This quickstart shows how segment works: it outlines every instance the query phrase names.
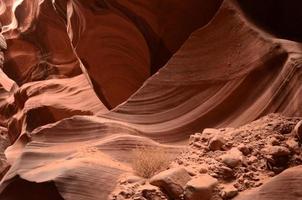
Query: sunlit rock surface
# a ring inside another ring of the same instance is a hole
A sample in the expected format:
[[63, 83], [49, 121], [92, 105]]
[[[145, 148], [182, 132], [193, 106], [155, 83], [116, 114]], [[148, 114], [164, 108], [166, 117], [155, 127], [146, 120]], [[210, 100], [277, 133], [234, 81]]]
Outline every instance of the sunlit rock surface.
[[[181, 150], [180, 145], [185, 144], [192, 133], [207, 127], [215, 127], [240, 126], [272, 112], [279, 112], [288, 116], [302, 116], [302, 94], [302, 46], [299, 42], [302, 36], [294, 27], [276, 27], [277, 22], [272, 19], [267, 21], [262, 19], [266, 17], [260, 13], [273, 2], [260, 3], [251, 1], [217, 0], [162, 1], [158, 0], [138, 1], [117, 0], [99, 1], [33, 1], [29, 0], [19, 1], [5, 0], [0, 3], [0, 9], [3, 35], [0, 39], [1, 54], [0, 89], [0, 125], [12, 144], [6, 151], [6, 156], [11, 167], [1, 182], [0, 199], [50, 199], [85, 200], [106, 199], [115, 187], [118, 177], [125, 172], [130, 172], [131, 149], [141, 145], [162, 146], [173, 153]], [[283, 15], [282, 24], [291, 23], [298, 14]], [[279, 6], [293, 4], [283, 9], [299, 6], [299, 1], [285, 2]], [[17, 193], [19, 187], [25, 193]], [[254, 12], [259, 14], [256, 18]]]

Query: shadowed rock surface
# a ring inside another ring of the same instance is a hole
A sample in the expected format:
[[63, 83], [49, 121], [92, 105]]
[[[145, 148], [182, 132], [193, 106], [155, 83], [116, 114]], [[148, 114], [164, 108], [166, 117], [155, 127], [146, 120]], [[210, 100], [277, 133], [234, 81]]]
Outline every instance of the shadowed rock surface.
[[[114, 189], [121, 174], [131, 172], [131, 150], [138, 146], [158, 146], [173, 154], [182, 151], [192, 134], [205, 128], [237, 127], [274, 112], [293, 117], [302, 117], [302, 70], [302, 46], [299, 42], [302, 37], [297, 26], [285, 25], [293, 23], [299, 26], [302, 22], [295, 9], [302, 7], [298, 1], [287, 2], [280, 1], [269, 11], [272, 2], [224, 0], [190, 0], [186, 1], [174, 0], [163, 1], [157, 0], [140, 1], [136, 0], [72, 1], [54, 1], [46, 0], [42, 2], [25, 0], [18, 6], [11, 0], [6, 0], [0, 3], [0, 19], [4, 37], [0, 37], [1, 54], [0, 89], [0, 127], [12, 145], [5, 151], [7, 160], [11, 167], [2, 179], [0, 199], [40, 199], [47, 195], [50, 199], [82, 200], [106, 199]], [[22, 197], [16, 191], [18, 187], [30, 192], [24, 193]], [[274, 17], [266, 20], [267, 12], [277, 16], [281, 23]], [[18, 21], [15, 27], [8, 22]], [[286, 13], [279, 16], [280, 11]], [[34, 193], [41, 195], [34, 197]]]

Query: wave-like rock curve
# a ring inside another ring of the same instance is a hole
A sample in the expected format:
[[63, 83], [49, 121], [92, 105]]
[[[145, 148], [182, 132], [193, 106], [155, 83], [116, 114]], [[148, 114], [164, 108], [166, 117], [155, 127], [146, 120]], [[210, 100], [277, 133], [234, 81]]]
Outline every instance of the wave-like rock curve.
[[[300, 98], [302, 90], [301, 82], [302, 76], [302, 45], [296, 42], [280, 39], [264, 31], [246, 17], [237, 1], [226, 0], [209, 23], [192, 34], [172, 57], [167, 64], [144, 83], [142, 87], [126, 101], [109, 112], [97, 98], [87, 76], [92, 77], [93, 84], [98, 74], [87, 69], [88, 73], [81, 71], [80, 61], [73, 57], [77, 64], [76, 73], [62, 78], [55, 76], [47, 80], [40, 80], [35, 82], [27, 81], [20, 87], [3, 74], [1, 93], [1, 107], [4, 111], [3, 124], [9, 124], [8, 131], [12, 141], [17, 140], [6, 152], [8, 161], [12, 166], [2, 181], [0, 199], [17, 199], [21, 197], [11, 188], [28, 187], [32, 191], [39, 191], [42, 196], [51, 190], [53, 199], [71, 199], [84, 200], [106, 199], [113, 189], [120, 174], [133, 170], [128, 166], [131, 159], [131, 149], [137, 146], [161, 146], [172, 153], [181, 150], [181, 146], [176, 146], [185, 143], [189, 135], [206, 127], [238, 126], [254, 120], [268, 113], [277, 112], [293, 116], [301, 116], [302, 102]], [[144, 49], [137, 52], [150, 54], [146, 36], [136, 29], [137, 24], [130, 21], [134, 19], [129, 17], [129, 27], [140, 36]], [[129, 15], [121, 4], [118, 9], [112, 4], [102, 4], [102, 7], [113, 7], [118, 10], [117, 21], [121, 20], [120, 15]], [[32, 197], [33, 193], [28, 193], [22, 198], [42, 198]], [[7, 107], [13, 107], [13, 111], [7, 112]], [[85, 115], [89, 114], [94, 116], [73, 116], [78, 114]], [[137, 9], [134, 3], [130, 10]], [[48, 117], [39, 118], [40, 113]], [[81, 55], [80, 46], [77, 55]], [[90, 42], [83, 42], [85, 46]], [[136, 59], [132, 62], [140, 62]]]

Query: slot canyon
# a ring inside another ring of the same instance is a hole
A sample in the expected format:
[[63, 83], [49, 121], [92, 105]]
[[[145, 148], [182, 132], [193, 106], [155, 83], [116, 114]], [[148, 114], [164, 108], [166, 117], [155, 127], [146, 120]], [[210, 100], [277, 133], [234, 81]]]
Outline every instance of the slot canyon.
[[302, 93], [302, 0], [82, 0], [0, 0], [0, 200], [207, 200], [233, 199], [238, 200], [298, 200], [302, 198]]

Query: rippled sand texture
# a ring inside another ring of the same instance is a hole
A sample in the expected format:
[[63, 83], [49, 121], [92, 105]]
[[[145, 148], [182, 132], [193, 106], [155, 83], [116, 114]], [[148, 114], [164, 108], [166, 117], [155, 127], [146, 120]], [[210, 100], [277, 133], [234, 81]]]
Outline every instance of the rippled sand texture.
[[[190, 135], [207, 127], [217, 127], [238, 126], [252, 121], [264, 115], [274, 112], [279, 112], [288, 116], [302, 116], [302, 47], [296, 35], [285, 34], [258, 22], [248, 8], [261, 5], [256, 3], [227, 0], [181, 0], [153, 1], [125, 0], [94, 1], [90, 0], [52, 2], [47, 0], [39, 5], [33, 1], [27, 0], [22, 8], [24, 16], [16, 16], [23, 20], [18, 29], [4, 33], [6, 41], [0, 37], [0, 46], [4, 53], [5, 62], [0, 72], [0, 120], [1, 132], [8, 135], [12, 145], [6, 151], [7, 159], [11, 167], [4, 177], [0, 186], [0, 199], [10, 200], [31, 199], [102, 200], [107, 198], [114, 188], [121, 173], [133, 171], [129, 165], [132, 149], [140, 145], [162, 146], [172, 153], [178, 152], [187, 141]], [[4, 23], [12, 16], [3, 13], [1, 19]], [[30, 9], [34, 6], [39, 6], [40, 11], [37, 15]], [[275, 181], [290, 181], [294, 180], [281, 177]], [[260, 196], [257, 200], [267, 199]], [[12, 1], [6, 0], [7, 6]], [[30, 27], [28, 21], [32, 22]]]

